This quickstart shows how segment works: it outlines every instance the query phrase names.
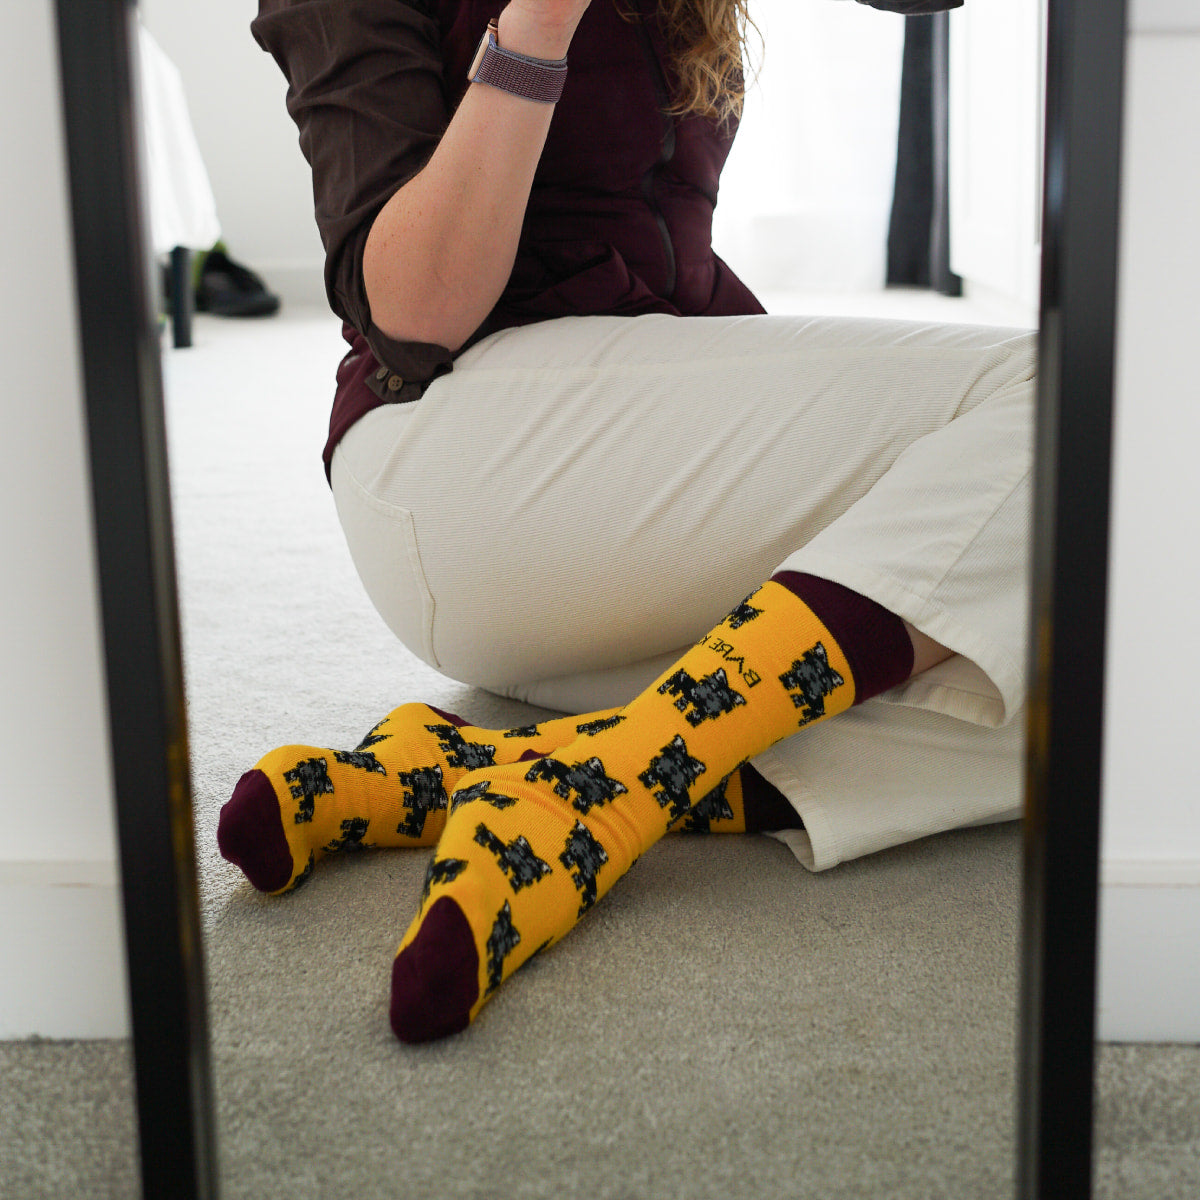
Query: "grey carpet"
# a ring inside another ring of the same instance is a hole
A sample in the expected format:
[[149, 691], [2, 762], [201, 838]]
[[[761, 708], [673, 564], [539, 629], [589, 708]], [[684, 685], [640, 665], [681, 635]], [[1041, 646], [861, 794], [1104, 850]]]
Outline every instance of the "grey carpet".
[[[318, 459], [338, 335], [327, 317], [292, 314], [271, 323], [198, 321], [196, 347], [168, 355], [171, 445], [222, 1173], [226, 1197], [586, 1197], [590, 1200], [731, 1197], [1005, 1198], [1012, 1194], [1018, 842], [1015, 826], [960, 831], [809, 876], [783, 846], [763, 838], [671, 838], [655, 847], [567, 941], [522, 969], [463, 1036], [432, 1046], [405, 1049], [390, 1036], [386, 1015], [388, 972], [396, 944], [414, 908], [428, 852], [379, 852], [320, 863], [309, 887], [284, 899], [261, 898], [215, 852], [216, 813], [242, 770], [281, 741], [351, 746], [394, 704], [419, 697], [493, 726], [530, 720], [538, 711], [448, 682], [401, 649], [364, 599], [338, 532]], [[137, 1195], [129, 1052], [125, 1043], [0, 1043], [0, 1189], [7, 1198]], [[1188, 1047], [1109, 1047], [1100, 1051], [1098, 1196], [1180, 1198], [1200, 1192], [1200, 1054]]]

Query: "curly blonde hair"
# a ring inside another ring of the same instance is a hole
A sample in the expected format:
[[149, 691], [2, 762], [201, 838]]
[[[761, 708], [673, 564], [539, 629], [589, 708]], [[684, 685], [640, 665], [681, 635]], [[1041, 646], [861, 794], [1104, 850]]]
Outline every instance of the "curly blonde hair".
[[[667, 112], [676, 116], [698, 115], [720, 123], [741, 116], [746, 86], [743, 67], [749, 46], [749, 31], [753, 30], [761, 54], [763, 42], [761, 32], [750, 15], [748, 0], [658, 0], [661, 19], [674, 56], [674, 64], [679, 82], [679, 90]], [[625, 20], [638, 20], [640, 15], [618, 1], [618, 8]]]

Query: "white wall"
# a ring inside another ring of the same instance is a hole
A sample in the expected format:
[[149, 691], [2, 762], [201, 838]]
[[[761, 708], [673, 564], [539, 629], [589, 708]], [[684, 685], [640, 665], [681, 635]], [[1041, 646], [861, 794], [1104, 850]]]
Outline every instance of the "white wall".
[[1200, 632], [1195, 615], [1200, 589], [1200, 380], [1194, 360], [1200, 317], [1200, 138], [1200, 8], [1192, 0], [1134, 0], [1128, 42], [1112, 541], [1104, 777], [1099, 1033], [1108, 1040], [1200, 1040], [1200, 784], [1196, 693], [1200, 672]]
[[1045, 29], [1046, 0], [973, 0], [950, 14], [949, 127], [950, 267], [964, 279], [964, 293], [974, 301], [989, 300], [997, 310], [997, 321], [1031, 327], [1037, 324], [1040, 295], [1042, 129], [1044, 125]]
[[724, 172], [713, 227], [714, 247], [757, 294], [867, 291], [882, 289], [886, 275], [886, 245], [895, 172], [904, 18], [859, 5], [819, 0], [755, 0], [750, 9], [763, 37], [761, 73], [748, 89], [740, 128]]
[[0, 561], [5, 565], [0, 597], [0, 764], [0, 1036], [121, 1036], [128, 1028], [116, 869], [111, 775], [94, 572], [70, 240], [51, 0], [16, 0], [0, 43], [0, 117], [5, 175], [0, 207], [0, 401], [7, 450], [0, 480]]
[[284, 108], [286, 81], [272, 58], [258, 47], [248, 28], [257, 11], [257, 0], [208, 0], [201, 4], [184, 4], [176, 0], [140, 0], [142, 20], [181, 73], [198, 142], [212, 183], [224, 239], [234, 257], [259, 273], [286, 302], [325, 304], [322, 276], [324, 257], [313, 216], [311, 176], [297, 144], [297, 130]]

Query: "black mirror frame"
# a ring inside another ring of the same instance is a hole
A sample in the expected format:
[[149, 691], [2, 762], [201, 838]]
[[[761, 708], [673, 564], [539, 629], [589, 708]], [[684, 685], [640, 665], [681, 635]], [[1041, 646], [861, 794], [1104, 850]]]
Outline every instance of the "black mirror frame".
[[[1125, 14], [1125, 1], [1049, 0], [1045, 183], [1027, 761], [1018, 1083], [1017, 1195], [1022, 1200], [1080, 1200], [1090, 1196], [1100, 782]], [[56, 0], [109, 706], [119, 837], [133, 1028], [142, 1183], [145, 1196], [217, 1197], [219, 1188], [202, 943], [200, 925], [158, 338], [155, 332], [136, 164], [138, 151], [131, 93], [135, 0]]]
[[219, 1188], [205, 982], [192, 816], [192, 798], [165, 432], [160, 345], [155, 323], [137, 163], [140, 153], [133, 105], [136, 0], [56, 0], [84, 387], [131, 1008], [143, 1196], [216, 1197]]
[[1030, 675], [1025, 786], [1021, 984], [1019, 1016], [1017, 1196], [1022, 1200], [1081, 1200], [1091, 1195], [1099, 846], [1122, 127], [1126, 36], [1125, 0], [1048, 0], [1048, 19], [1043, 223], [1029, 664]]

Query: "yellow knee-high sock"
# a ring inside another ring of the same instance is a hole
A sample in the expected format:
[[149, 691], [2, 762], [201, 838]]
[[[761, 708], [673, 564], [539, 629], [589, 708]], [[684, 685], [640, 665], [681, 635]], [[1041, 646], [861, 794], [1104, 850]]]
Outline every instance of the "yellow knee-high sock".
[[[399, 707], [378, 723], [353, 751], [290, 744], [270, 752], [243, 776], [220, 814], [217, 843], [223, 856], [238, 866], [257, 889], [273, 894], [290, 892], [309, 879], [316, 862], [328, 854], [344, 850], [435, 845], [444, 827], [448, 798], [468, 770], [518, 761], [524, 756], [549, 753], [561, 745], [608, 728], [618, 710], [608, 710], [501, 730], [471, 726], [453, 715], [416, 702]], [[710, 797], [703, 797], [672, 829], [690, 833], [742, 832], [747, 828], [740, 781], [737, 775]]]
[[220, 815], [218, 842], [222, 855], [240, 867], [254, 886], [268, 893], [289, 892], [309, 878], [315, 862], [328, 853], [372, 847], [426, 846], [435, 844], [444, 827], [448, 798], [469, 770], [517, 761], [525, 754], [546, 752], [603, 727], [616, 710], [576, 717], [559, 718], [508, 730], [490, 730], [468, 725], [462, 719], [423, 704], [406, 704], [394, 710], [374, 727], [353, 751], [294, 745], [272, 751], [242, 777]]
[[[404, 1041], [429, 1040], [464, 1028], [503, 981], [536, 951], [561, 939], [649, 846], [747, 759], [808, 724], [846, 709], [856, 700], [851, 664], [826, 624], [792, 589], [771, 581], [754, 593], [593, 738], [580, 738], [538, 761], [469, 772], [461, 781], [428, 872], [420, 911], [404, 936], [393, 965], [391, 1016], [394, 1032]], [[912, 655], [902, 623], [884, 612], [900, 633]]]

